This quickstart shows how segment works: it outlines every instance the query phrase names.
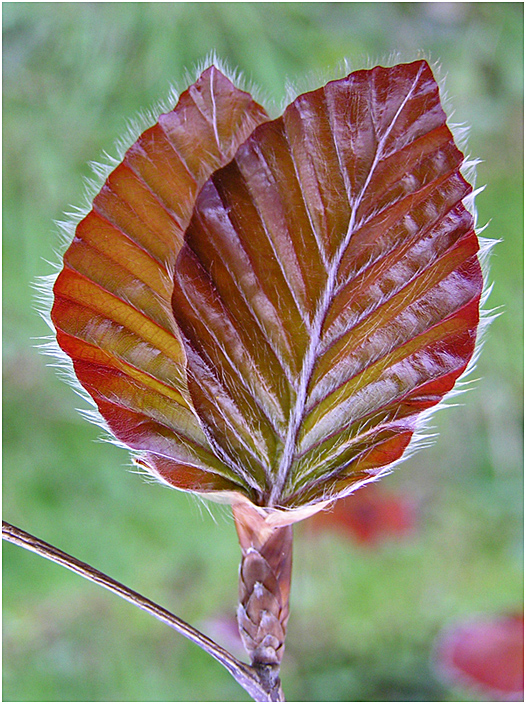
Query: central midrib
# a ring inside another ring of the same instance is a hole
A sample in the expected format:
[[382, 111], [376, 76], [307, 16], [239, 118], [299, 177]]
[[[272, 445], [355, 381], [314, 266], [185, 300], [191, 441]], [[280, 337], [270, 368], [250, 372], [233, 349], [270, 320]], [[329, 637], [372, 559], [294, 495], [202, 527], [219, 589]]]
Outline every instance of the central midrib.
[[343, 254], [348, 245], [353, 230], [358, 204], [352, 210], [346, 235], [339, 248], [330, 266], [327, 278], [327, 282], [322, 301], [314, 320], [310, 333], [310, 343], [304, 358], [298, 388], [295, 405], [290, 418], [282, 455], [276, 480], [273, 484], [269, 500], [271, 506], [277, 502], [282, 493], [294, 457], [298, 433], [303, 420], [306, 404], [308, 387], [318, 356], [318, 351], [321, 340], [321, 330], [332, 301], [335, 287], [336, 278]]
[[[269, 498], [269, 507], [278, 504], [287, 480], [294, 458], [298, 434], [305, 414], [308, 387], [318, 356], [318, 352], [321, 341], [321, 332], [334, 295], [337, 275], [342, 259], [351, 239], [354, 229], [357, 213], [377, 165], [382, 157], [382, 150], [389, 135], [401, 112], [413, 94], [423, 69], [421, 66], [410, 89], [397, 110], [386, 130], [377, 144], [375, 155], [365, 181], [352, 206], [346, 234], [334, 256], [329, 268], [324, 294], [312, 325], [309, 346], [305, 355], [300, 375], [295, 405], [290, 417], [287, 433], [276, 478], [272, 486]], [[337, 142], [335, 141], [336, 149], [338, 150]]]

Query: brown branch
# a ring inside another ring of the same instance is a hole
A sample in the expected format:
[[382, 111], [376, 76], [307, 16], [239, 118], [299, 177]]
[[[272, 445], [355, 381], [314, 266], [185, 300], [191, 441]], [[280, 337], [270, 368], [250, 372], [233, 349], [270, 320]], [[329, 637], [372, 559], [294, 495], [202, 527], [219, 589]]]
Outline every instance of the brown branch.
[[2, 526], [2, 539], [27, 549], [63, 566], [114, 593], [150, 614], [196, 644], [223, 665], [240, 685], [246, 690], [255, 701], [272, 701], [271, 696], [266, 692], [253, 668], [240, 661], [219, 645], [202, 633], [167, 610], [96, 569], [32, 535], [3, 521]]

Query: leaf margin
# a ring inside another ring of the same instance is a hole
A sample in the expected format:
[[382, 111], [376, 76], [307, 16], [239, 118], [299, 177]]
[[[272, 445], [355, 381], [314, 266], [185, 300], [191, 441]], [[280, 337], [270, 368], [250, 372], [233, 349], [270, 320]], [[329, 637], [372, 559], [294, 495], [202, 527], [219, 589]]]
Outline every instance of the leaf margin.
[[[390, 471], [395, 466], [406, 459], [411, 454], [415, 451], [417, 445], [421, 445], [423, 441], [421, 432], [424, 426], [426, 425], [430, 415], [435, 412], [441, 407], [447, 404], [443, 403], [445, 399], [442, 399], [442, 402], [431, 409], [429, 414], [422, 411], [419, 415], [419, 421], [411, 433], [411, 441], [407, 443], [399, 457], [394, 461], [387, 463], [387, 466], [382, 469], [380, 473], [378, 473], [357, 483], [361, 484], [376, 480], [380, 474], [384, 474]], [[476, 324], [477, 335], [478, 341], [474, 347], [473, 354], [473, 364], [469, 361], [458, 378], [454, 388], [447, 392], [446, 399], [451, 396], [461, 383], [464, 378], [471, 370], [474, 365], [475, 360], [478, 355], [478, 351], [480, 344], [480, 339], [483, 328], [485, 328], [489, 321], [487, 319], [491, 316], [483, 315], [483, 319], [479, 319]], [[461, 163], [456, 167], [459, 174], [469, 168], [473, 168], [473, 162], [471, 162], [462, 155]], [[478, 238], [479, 232], [476, 227], [475, 213], [469, 207], [465, 209], [472, 214], [472, 227], [474, 236]], [[485, 272], [480, 269], [480, 274], [482, 281], [481, 288], [484, 292], [487, 287], [487, 280]], [[471, 184], [467, 183], [464, 178], [466, 185], [469, 189], [462, 200], [463, 203], [470, 199], [474, 200], [474, 193], [472, 196], [468, 193], [472, 188]], [[482, 249], [486, 250], [490, 247], [481, 244], [481, 254], [477, 256], [476, 260], [479, 266], [482, 258]], [[261, 128], [257, 128], [247, 141], [251, 140], [256, 132], [270, 128], [269, 123]], [[350, 491], [341, 491], [336, 495], [331, 493], [332, 498], [330, 500], [346, 495]], [[227, 169], [229, 164], [213, 174], [209, 181], [213, 181], [216, 178], [218, 173]], [[275, 509], [284, 508], [290, 511], [290, 508], [279, 505]], [[178, 259], [178, 266], [183, 254], [183, 249]], [[429, 67], [426, 61], [415, 62], [416, 63], [424, 64]], [[448, 124], [446, 130], [451, 135], [451, 130]], [[440, 108], [443, 112], [442, 102], [439, 102]], [[444, 117], [444, 125], [446, 125], [447, 116]], [[453, 140], [456, 149], [459, 151], [455, 141]], [[198, 201], [196, 204], [196, 211], [199, 207]], [[187, 236], [191, 227], [190, 225], [187, 231]], [[353, 485], [352, 491], [358, 486]], [[481, 298], [486, 299], [484, 293]], [[204, 188], [199, 196], [201, 198]], [[246, 144], [239, 148], [243, 149]], [[318, 89], [319, 92], [324, 89]], [[278, 122], [279, 119], [272, 122]], [[185, 240], [188, 238], [185, 235]], [[176, 317], [177, 319], [177, 310]], [[194, 214], [195, 217], [195, 209]], [[195, 405], [195, 397], [194, 402]]]

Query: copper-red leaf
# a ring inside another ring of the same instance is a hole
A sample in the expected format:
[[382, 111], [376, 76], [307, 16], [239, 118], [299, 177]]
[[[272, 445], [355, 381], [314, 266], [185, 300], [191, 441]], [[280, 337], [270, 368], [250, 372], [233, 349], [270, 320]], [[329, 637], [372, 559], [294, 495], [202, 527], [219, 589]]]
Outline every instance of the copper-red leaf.
[[74, 240], [64, 255], [64, 267], [54, 284], [54, 303], [51, 314], [60, 347], [72, 358], [76, 376], [94, 400], [114, 436], [134, 449], [144, 451], [140, 462], [175, 486], [200, 491], [241, 489], [250, 494], [250, 482], [229, 470], [211, 451], [189, 400], [185, 375], [185, 358], [171, 310], [172, 274], [199, 188], [214, 170], [228, 162], [256, 125], [268, 119], [266, 112], [248, 94], [235, 87], [214, 65], [210, 67], [182, 94], [176, 107], [143, 133], [106, 180], [89, 213], [77, 225]]
[[475, 348], [482, 280], [473, 218], [462, 202], [472, 189], [459, 172], [464, 157], [455, 144], [440, 103], [439, 88], [426, 61], [356, 72], [296, 99], [279, 119], [261, 124], [238, 150], [233, 161], [214, 173], [200, 191], [176, 266], [173, 308], [186, 350], [189, 392], [211, 447], [234, 474], [248, 474], [255, 480], [258, 504], [290, 508], [344, 494], [384, 470], [401, 457], [418, 425], [421, 413], [439, 402], [466, 368]]

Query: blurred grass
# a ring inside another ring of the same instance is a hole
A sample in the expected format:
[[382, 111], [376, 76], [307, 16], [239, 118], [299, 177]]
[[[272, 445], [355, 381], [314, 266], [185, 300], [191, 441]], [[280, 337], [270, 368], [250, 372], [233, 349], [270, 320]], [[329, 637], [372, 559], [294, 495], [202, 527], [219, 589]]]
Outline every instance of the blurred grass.
[[[477, 182], [489, 184], [477, 200], [480, 224], [490, 221], [485, 236], [502, 239], [492, 258], [493, 291], [489, 305], [504, 311], [492, 326], [477, 370], [475, 390], [461, 400], [463, 406], [437, 415], [440, 439], [383, 482], [415, 496], [423, 505], [420, 535], [405, 543], [389, 543], [369, 553], [330, 535], [313, 538], [303, 525], [297, 531], [290, 628], [283, 677], [289, 700], [458, 701], [474, 696], [448, 688], [436, 678], [429, 661], [433, 638], [444, 624], [470, 614], [520, 608], [522, 596], [522, 311], [523, 183], [522, 176], [523, 6], [515, 3], [3, 3], [3, 102], [4, 430], [4, 518], [87, 561], [198, 625], [220, 613], [232, 613], [236, 603], [238, 550], [233, 527], [225, 512], [212, 507], [214, 517], [185, 495], [148, 483], [123, 468], [130, 464], [125, 451], [94, 441], [100, 433], [77, 416], [75, 395], [57, 379], [33, 345], [48, 329], [35, 313], [31, 282], [47, 272], [58, 242], [53, 224], [71, 204], [81, 203], [88, 166], [124, 132], [128, 120], [166, 96], [171, 83], [184, 87], [184, 77], [212, 50], [251, 79], [279, 107], [287, 79], [304, 87], [307, 75], [327, 77], [345, 56], [356, 69], [396, 52], [409, 61], [422, 49], [431, 60], [440, 60], [457, 121], [472, 124], [469, 152], [482, 159]], [[9, 544], [4, 548], [4, 701], [246, 701], [245, 694], [216, 663], [167, 628], [91, 584]]]

